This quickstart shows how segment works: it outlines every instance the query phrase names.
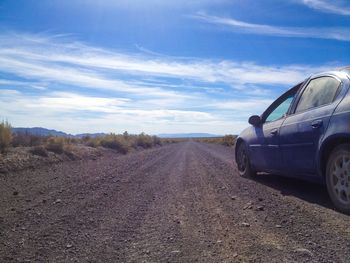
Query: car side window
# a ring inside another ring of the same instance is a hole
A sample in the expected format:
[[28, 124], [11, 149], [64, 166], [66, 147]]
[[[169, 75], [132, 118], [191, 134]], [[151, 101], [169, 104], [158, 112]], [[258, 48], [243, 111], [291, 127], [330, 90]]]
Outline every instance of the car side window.
[[294, 94], [289, 96], [276, 107], [267, 117], [265, 122], [269, 122], [277, 120], [285, 116], [286, 115], [291, 104], [295, 95]]
[[311, 80], [302, 94], [295, 111], [296, 113], [331, 103], [335, 99], [340, 83], [339, 81], [331, 77], [322, 77]]

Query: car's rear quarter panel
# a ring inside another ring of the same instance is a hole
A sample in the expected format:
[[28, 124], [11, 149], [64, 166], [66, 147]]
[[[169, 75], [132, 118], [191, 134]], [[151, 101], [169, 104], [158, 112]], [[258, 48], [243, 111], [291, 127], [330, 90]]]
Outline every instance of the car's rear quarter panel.
[[320, 140], [319, 144], [319, 148], [317, 156], [318, 164], [318, 172], [321, 177], [324, 173], [327, 163], [328, 156], [333, 149], [338, 145], [344, 143], [350, 143], [350, 102], [349, 85], [350, 83], [348, 77], [343, 77], [342, 80], [343, 85], [342, 90], [342, 99], [334, 111], [330, 119], [329, 124], [326, 130], [324, 136]]

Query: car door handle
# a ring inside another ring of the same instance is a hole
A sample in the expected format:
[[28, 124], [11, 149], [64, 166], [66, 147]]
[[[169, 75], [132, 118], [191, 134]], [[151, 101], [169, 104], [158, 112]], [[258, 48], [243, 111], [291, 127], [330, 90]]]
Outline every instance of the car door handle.
[[314, 128], [315, 129], [321, 127], [323, 123], [323, 121], [321, 120], [314, 120], [316, 121], [312, 121], [311, 125], [313, 129]]
[[274, 129], [270, 131], [270, 134], [273, 135], [277, 135], [278, 131], [278, 129]]

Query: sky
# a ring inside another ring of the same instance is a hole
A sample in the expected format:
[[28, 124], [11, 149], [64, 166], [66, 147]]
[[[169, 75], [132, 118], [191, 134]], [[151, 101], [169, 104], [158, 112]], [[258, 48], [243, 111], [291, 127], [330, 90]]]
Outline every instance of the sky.
[[237, 134], [248, 125], [247, 120], [250, 115], [261, 114], [268, 105], [282, 93], [312, 74], [344, 66], [350, 65], [350, 2], [346, 0], [179, 0], [40, 0], [0, 0], [0, 119], [7, 120], [15, 127], [44, 127], [74, 134], [89, 132], [139, 133], [144, 132], [151, 134], [201, 132], [217, 134]]

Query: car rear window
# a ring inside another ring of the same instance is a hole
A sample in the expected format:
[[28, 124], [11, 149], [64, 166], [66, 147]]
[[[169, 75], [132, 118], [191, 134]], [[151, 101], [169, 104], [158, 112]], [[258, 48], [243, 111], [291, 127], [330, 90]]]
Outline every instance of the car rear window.
[[311, 80], [306, 88], [303, 93], [299, 101], [295, 112], [299, 112], [331, 103], [334, 99], [337, 93], [340, 83], [339, 81], [331, 77], [322, 77]]

